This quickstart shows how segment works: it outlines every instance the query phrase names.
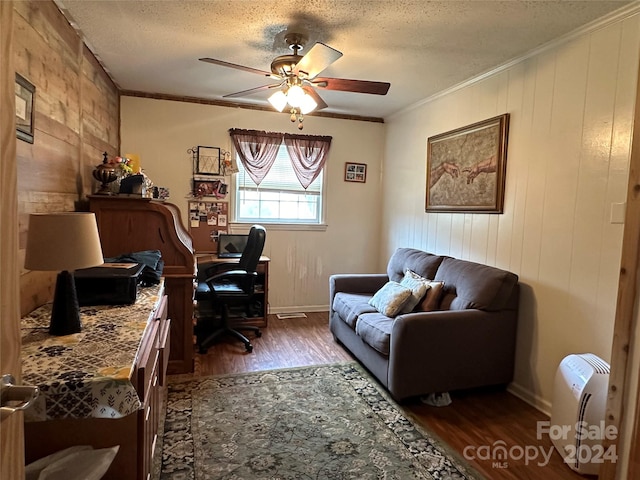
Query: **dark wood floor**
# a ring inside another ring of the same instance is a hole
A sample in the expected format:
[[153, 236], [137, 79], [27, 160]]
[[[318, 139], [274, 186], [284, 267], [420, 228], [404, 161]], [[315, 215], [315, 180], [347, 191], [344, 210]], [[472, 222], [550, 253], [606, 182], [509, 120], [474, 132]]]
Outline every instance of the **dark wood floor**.
[[[537, 440], [537, 422], [549, 420], [546, 416], [514, 396], [503, 390], [490, 389], [452, 394], [453, 403], [447, 407], [432, 407], [423, 404], [418, 400], [401, 405], [415, 421], [437, 435], [443, 441], [456, 451], [488, 479], [505, 480], [543, 480], [585, 479], [564, 464], [547, 436]], [[328, 313], [308, 313], [306, 318], [280, 320], [274, 315], [269, 316], [269, 326], [263, 330], [263, 337], [252, 339], [254, 349], [252, 353], [246, 353], [241, 343], [230, 339], [221, 341], [210, 348], [207, 354], [196, 354], [195, 375], [200, 376], [254, 371], [339, 362], [352, 360], [352, 356], [334, 341], [328, 329]], [[497, 446], [504, 446], [511, 454], [502, 462], [492, 459], [479, 459], [483, 452], [495, 453]], [[533, 457], [534, 449], [538, 456], [529, 460], [514, 458], [524, 451], [529, 451]], [[541, 449], [550, 457], [548, 464], [544, 464]], [[469, 459], [470, 454], [475, 454], [475, 459]]]

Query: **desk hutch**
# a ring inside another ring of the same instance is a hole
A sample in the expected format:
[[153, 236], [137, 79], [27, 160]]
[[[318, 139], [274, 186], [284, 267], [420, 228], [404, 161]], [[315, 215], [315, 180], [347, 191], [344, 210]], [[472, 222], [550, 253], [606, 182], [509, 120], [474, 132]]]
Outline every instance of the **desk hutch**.
[[105, 257], [116, 257], [122, 254], [146, 250], [160, 250], [164, 264], [163, 276], [165, 280], [166, 292], [169, 298], [168, 314], [172, 321], [170, 341], [171, 352], [168, 365], [168, 374], [191, 373], [194, 367], [194, 304], [196, 261], [191, 237], [183, 226], [178, 208], [170, 203], [147, 198], [118, 196], [106, 196], [94, 195], [89, 197], [91, 211], [95, 213]]

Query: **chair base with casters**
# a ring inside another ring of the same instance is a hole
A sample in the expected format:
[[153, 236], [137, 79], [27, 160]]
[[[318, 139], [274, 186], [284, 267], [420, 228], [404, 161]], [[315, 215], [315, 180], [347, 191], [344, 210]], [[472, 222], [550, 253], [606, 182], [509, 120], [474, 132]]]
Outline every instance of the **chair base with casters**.
[[[210, 333], [204, 333], [196, 332], [198, 353], [205, 354], [215, 341], [217, 339], [225, 335], [229, 335], [235, 337], [243, 343], [247, 352], [251, 353], [253, 349], [251, 342], [240, 330], [247, 330], [255, 333], [258, 338], [263, 336], [258, 326], [245, 325], [232, 327], [229, 320], [229, 305], [224, 305], [220, 316], [221, 326]], [[200, 336], [204, 336], [203, 340]], [[204, 318], [208, 320], [205, 316]]]

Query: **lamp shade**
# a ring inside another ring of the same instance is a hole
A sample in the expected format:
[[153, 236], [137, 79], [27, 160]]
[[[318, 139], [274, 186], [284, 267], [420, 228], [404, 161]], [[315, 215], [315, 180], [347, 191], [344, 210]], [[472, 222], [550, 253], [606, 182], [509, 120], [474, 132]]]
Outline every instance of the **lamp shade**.
[[300, 105], [300, 109], [302, 114], [306, 114], [311, 112], [317, 107], [317, 103], [309, 94], [305, 93]]
[[25, 268], [31, 270], [54, 271], [74, 270], [104, 264], [101, 245], [94, 213], [84, 212], [59, 212], [57, 213], [33, 214], [29, 215], [29, 222], [26, 251]]
[[282, 112], [287, 103], [287, 98], [283, 91], [279, 90], [272, 95], [267, 99], [271, 104], [277, 111]]
[[289, 105], [296, 108], [300, 106], [306, 94], [302, 88], [298, 85], [291, 85], [288, 90], [286, 94]]

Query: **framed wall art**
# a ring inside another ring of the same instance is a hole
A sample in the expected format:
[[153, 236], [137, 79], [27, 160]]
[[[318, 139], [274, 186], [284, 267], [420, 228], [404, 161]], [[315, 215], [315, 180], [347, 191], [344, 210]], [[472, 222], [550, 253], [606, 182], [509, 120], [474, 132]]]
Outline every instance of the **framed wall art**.
[[221, 166], [221, 150], [217, 147], [198, 146], [197, 149], [196, 172], [197, 174], [212, 175], [222, 175]]
[[222, 180], [203, 177], [193, 177], [193, 190], [192, 195], [197, 198], [206, 197], [214, 197], [218, 199], [226, 197], [227, 191], [227, 185]]
[[15, 79], [15, 106], [16, 132], [17, 138], [32, 144], [34, 143], [34, 108], [35, 86], [16, 72]]
[[346, 162], [345, 165], [345, 175], [344, 180], [350, 182], [354, 182], [365, 183], [366, 181], [367, 164]]
[[502, 213], [504, 200], [509, 114], [504, 114], [480, 122], [428, 138], [427, 147], [426, 178], [426, 197], [425, 208], [426, 212], [460, 212], [483, 213]]

